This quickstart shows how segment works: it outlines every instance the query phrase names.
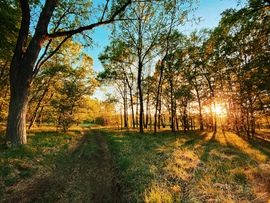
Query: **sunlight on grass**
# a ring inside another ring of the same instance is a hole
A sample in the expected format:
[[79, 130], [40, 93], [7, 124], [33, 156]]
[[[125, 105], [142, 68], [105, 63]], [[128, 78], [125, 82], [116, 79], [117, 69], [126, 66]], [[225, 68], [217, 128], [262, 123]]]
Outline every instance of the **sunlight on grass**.
[[[72, 131], [65, 133], [56, 131], [55, 127], [47, 126], [46, 127], [36, 128], [38, 127], [33, 128], [27, 132], [28, 139], [28, 143], [18, 148], [5, 149], [2, 144], [0, 148], [0, 195], [3, 193], [6, 187], [11, 187], [13, 186], [22, 179], [33, 177], [32, 176], [37, 173], [49, 173], [53, 171], [56, 167], [56, 162], [58, 158], [67, 152], [69, 145], [75, 142], [83, 136], [77, 131]], [[4, 134], [2, 134], [1, 140], [4, 140], [3, 137]], [[77, 127], [76, 130], [80, 130]]]
[[268, 159], [268, 157], [260, 152], [259, 150], [254, 148], [245, 140], [235, 134], [228, 132], [226, 132], [226, 136], [229, 144], [238, 148], [244, 153], [245, 153], [249, 156], [251, 160], [256, 162], [259, 163], [265, 163]]
[[178, 149], [180, 150], [175, 150], [172, 154], [172, 156], [166, 161], [167, 163], [165, 170], [169, 175], [170, 179], [174, 179], [176, 178], [180, 181], [190, 181], [193, 177], [193, 172], [197, 166], [200, 162], [199, 157], [195, 155], [193, 151], [189, 150], [182, 150]]
[[[161, 131], [155, 135], [150, 132], [142, 134], [135, 131], [130, 131], [106, 129], [99, 129], [105, 132], [113, 160], [118, 172], [118, 177], [124, 184], [123, 193], [124, 199], [128, 202], [194, 202], [267, 202], [267, 198], [270, 197], [270, 173], [269, 156], [266, 151], [262, 150], [260, 143], [249, 142], [232, 133], [191, 131], [187, 133], [177, 132], [175, 135], [168, 131]], [[28, 144], [19, 149], [11, 149], [5, 150], [0, 147], [0, 194], [4, 192], [2, 188], [13, 186], [22, 178], [28, 178], [41, 170], [46, 173], [55, 170], [57, 161], [62, 161], [61, 157], [73, 146], [81, 140], [83, 128], [75, 127], [70, 132], [64, 133], [51, 128], [35, 129], [28, 131]], [[93, 149], [89, 149], [91, 154]]]
[[[170, 203], [175, 201], [173, 200], [176, 200], [180, 202], [180, 195], [178, 199], [177, 199], [173, 197], [173, 190], [168, 190], [167, 186], [165, 185], [164, 187], [162, 184], [158, 183], [152, 183], [152, 184], [145, 192], [144, 202], [147, 203]], [[177, 187], [175, 193], [179, 192]]]
[[[246, 141], [231, 133], [213, 132], [208, 133], [204, 132], [195, 132], [187, 134], [177, 133], [176, 137], [168, 131], [164, 131], [154, 135], [146, 134], [142, 135], [135, 132], [108, 133], [111, 143], [121, 175], [128, 184], [129, 192], [126, 197], [127, 201], [134, 202], [202, 202], [251, 202], [262, 195], [270, 191], [270, 187], [268, 183], [270, 179], [269, 170], [269, 158], [257, 149], [253, 147]], [[264, 164], [264, 167], [261, 166], [257, 164]], [[254, 185], [256, 181], [258, 186]]]
[[213, 137], [213, 132], [209, 132], [204, 135], [205, 137], [203, 138], [207, 141], [211, 140]]
[[208, 141], [212, 140], [214, 141], [218, 141], [222, 146], [226, 146], [228, 145], [233, 146], [241, 150], [241, 151], [249, 156], [251, 160], [259, 163], [261, 162], [265, 163], [268, 159], [268, 157], [260, 152], [259, 150], [252, 147], [250, 143], [233, 133], [229, 132], [224, 133], [220, 131], [215, 132], [217, 133], [209, 132], [205, 135], [205, 140]]

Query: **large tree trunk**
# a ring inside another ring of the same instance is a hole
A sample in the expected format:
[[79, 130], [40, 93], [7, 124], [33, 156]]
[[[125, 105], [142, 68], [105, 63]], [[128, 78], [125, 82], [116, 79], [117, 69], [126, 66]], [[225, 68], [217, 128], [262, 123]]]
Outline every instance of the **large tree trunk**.
[[27, 143], [26, 134], [26, 116], [28, 104], [28, 99], [29, 87], [25, 87], [21, 88], [21, 86], [17, 86], [16, 90], [12, 90], [10, 101], [7, 127], [6, 136], [6, 141], [10, 143], [12, 147], [18, 146]]
[[27, 0], [21, 0], [22, 16], [21, 26], [13, 58], [12, 58], [10, 70], [10, 91], [11, 95], [10, 99], [9, 112], [6, 134], [6, 141], [11, 143], [12, 147], [27, 143], [26, 134], [26, 117], [28, 105], [28, 97], [32, 81], [33, 71], [34, 66], [36, 62], [42, 46], [47, 38], [47, 28], [54, 9], [58, 1], [46, 1], [45, 5], [41, 13], [36, 29], [35, 33], [29, 44], [26, 50], [26, 47], [28, 36], [30, 21], [30, 8]]

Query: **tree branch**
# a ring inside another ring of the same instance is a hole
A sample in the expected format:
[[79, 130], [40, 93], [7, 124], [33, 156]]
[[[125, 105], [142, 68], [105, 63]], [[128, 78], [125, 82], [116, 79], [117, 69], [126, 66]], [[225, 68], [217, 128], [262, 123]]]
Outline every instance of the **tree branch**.
[[49, 34], [46, 36], [50, 39], [51, 39], [64, 36], [71, 36], [82, 32], [88, 30], [90, 30], [96, 27], [112, 23], [112, 22], [121, 21], [124, 19], [115, 19], [121, 12], [125, 10], [127, 6], [131, 4], [132, 2], [131, 0], [127, 0], [127, 2], [122, 5], [108, 20], [104, 20], [104, 22], [101, 18], [101, 21], [85, 26], [77, 28], [77, 29], [65, 31], [53, 33], [54, 34]]
[[101, 17], [100, 21], [103, 21], [105, 14], [108, 8], [108, 4], [110, 0], [107, 0], [105, 7], [103, 11], [102, 17]]
[[55, 50], [50, 53], [44, 60], [40, 61], [39, 60], [39, 64], [37, 64], [33, 72], [33, 77], [35, 77], [40, 69], [44, 63], [54, 55], [61, 47], [71, 36], [72, 38], [72, 35], [69, 35], [65, 37], [61, 43], [57, 46]]

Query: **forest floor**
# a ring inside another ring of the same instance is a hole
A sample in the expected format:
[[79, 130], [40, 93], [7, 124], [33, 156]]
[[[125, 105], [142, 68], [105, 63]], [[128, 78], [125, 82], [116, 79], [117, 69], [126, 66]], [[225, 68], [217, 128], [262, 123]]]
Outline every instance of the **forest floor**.
[[[86, 131], [79, 141], [68, 147], [68, 155], [59, 161], [52, 173], [40, 174], [36, 174], [29, 179], [20, 182], [11, 187], [1, 198], [0, 202], [21, 202], [19, 203], [28, 202], [86, 202], [105, 203], [122, 202], [121, 185], [116, 177], [115, 170], [111, 162], [110, 154], [106, 140], [102, 132], [98, 130]], [[92, 132], [93, 136], [89, 136]]]

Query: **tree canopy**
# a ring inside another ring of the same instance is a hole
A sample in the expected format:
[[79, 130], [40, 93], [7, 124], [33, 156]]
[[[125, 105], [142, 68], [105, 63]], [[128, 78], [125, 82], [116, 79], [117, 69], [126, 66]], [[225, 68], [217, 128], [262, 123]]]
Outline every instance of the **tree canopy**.
[[[248, 138], [254, 137], [256, 128], [269, 128], [269, 64], [269, 0], [249, 0], [243, 8], [229, 9], [223, 12], [218, 27], [211, 29], [196, 30], [186, 34], [181, 29], [182, 25], [191, 20], [191, 14], [196, 6], [192, 0], [144, 1], [119, 0], [115, 1], [62, 1], [48, 0], [44, 1], [4, 0], [0, 2], [1, 31], [0, 36], [1, 43], [0, 52], [0, 85], [2, 89], [0, 96], [0, 119], [7, 122], [6, 141], [16, 146], [26, 143], [26, 123], [30, 129], [33, 124], [46, 120], [62, 126], [65, 131], [71, 123], [77, 123], [89, 120], [94, 121], [93, 115], [85, 114], [92, 111], [88, 104], [98, 105], [89, 96], [93, 95], [96, 87], [104, 85], [117, 87], [117, 94], [111, 94], [108, 100], [102, 104], [108, 107], [110, 114], [115, 113], [120, 119], [117, 125], [121, 122], [124, 128], [138, 127], [142, 134], [146, 128], [154, 128], [155, 133], [161, 126], [170, 127], [173, 132], [182, 128], [185, 132], [190, 129], [231, 130]], [[111, 24], [111, 41], [98, 56], [105, 70], [96, 75], [92, 68], [92, 58], [83, 52], [83, 47], [91, 46], [94, 42], [91, 35], [95, 27], [102, 26]], [[99, 108], [99, 123], [114, 123], [107, 121], [103, 108]]]

